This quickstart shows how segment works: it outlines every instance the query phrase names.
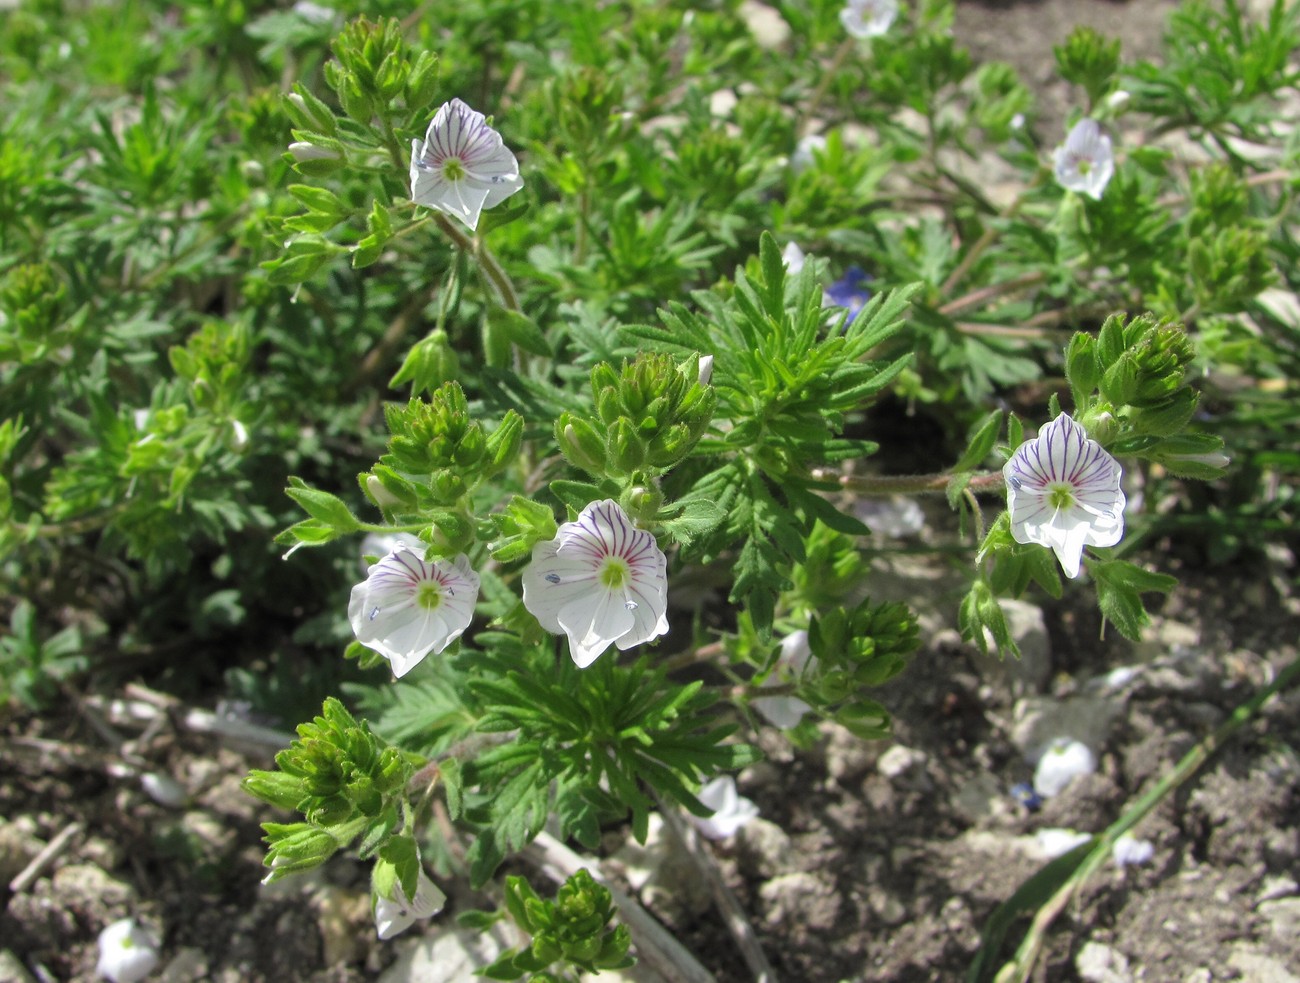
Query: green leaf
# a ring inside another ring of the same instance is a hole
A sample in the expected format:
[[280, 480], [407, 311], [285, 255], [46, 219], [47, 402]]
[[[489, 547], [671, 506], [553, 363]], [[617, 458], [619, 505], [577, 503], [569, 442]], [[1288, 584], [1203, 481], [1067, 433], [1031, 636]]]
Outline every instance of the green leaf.
[[992, 451], [1000, 432], [1003, 415], [1002, 410], [994, 410], [978, 425], [971, 437], [966, 450], [957, 463], [951, 467], [952, 472], [972, 471], [980, 466]]
[[1141, 630], [1150, 620], [1141, 600], [1141, 594], [1147, 592], [1167, 593], [1177, 586], [1177, 579], [1167, 575], [1152, 573], [1124, 561], [1086, 559], [1086, 565], [1096, 582], [1099, 606], [1104, 616], [1127, 638], [1134, 641], [1140, 640]]

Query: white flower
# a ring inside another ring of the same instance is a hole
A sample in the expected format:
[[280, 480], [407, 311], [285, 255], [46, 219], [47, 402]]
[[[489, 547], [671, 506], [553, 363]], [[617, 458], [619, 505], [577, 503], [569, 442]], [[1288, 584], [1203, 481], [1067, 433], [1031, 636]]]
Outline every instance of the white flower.
[[899, 5], [897, 0], [850, 0], [840, 12], [839, 17], [847, 32], [855, 38], [863, 40], [882, 35], [887, 32], [899, 13]]
[[1054, 156], [1055, 174], [1058, 182], [1068, 190], [1086, 194], [1098, 201], [1114, 172], [1113, 152], [1110, 139], [1102, 133], [1096, 121], [1085, 117], [1072, 128], [1064, 143], [1056, 148]]
[[[795, 696], [762, 696], [753, 698], [750, 702], [754, 709], [775, 726], [784, 729], [796, 727], [811, 708], [809, 704]], [[785, 637], [781, 644], [781, 653], [777, 661], [777, 672], [764, 683], [764, 687], [781, 685], [780, 673], [783, 667], [792, 677], [803, 673], [808, 666], [815, 662], [808, 643], [808, 633], [803, 630], [798, 630]]]
[[446, 895], [420, 870], [418, 877], [415, 899], [408, 899], [399, 882], [394, 883], [395, 898], [380, 897], [375, 899], [373, 911], [377, 933], [380, 940], [386, 940], [406, 931], [417, 919], [427, 919], [438, 913], [446, 903]]
[[424, 141], [413, 140], [410, 169], [412, 201], [456, 217], [472, 230], [476, 229], [481, 210], [495, 206], [523, 187], [516, 158], [503, 144], [499, 133], [487, 125], [485, 116], [471, 109], [459, 99], [453, 99], [440, 108], [428, 127]]
[[789, 162], [791, 170], [796, 174], [800, 173], [816, 163], [816, 154], [825, 151], [827, 144], [827, 138], [820, 134], [812, 134], [801, 138], [798, 142]]
[[664, 634], [669, 629], [666, 617], [666, 559], [651, 533], [637, 529], [618, 503], [609, 499], [589, 504], [575, 521], [562, 524], [555, 539], [535, 545], [531, 563], [523, 575], [523, 603], [547, 631], [568, 636], [572, 658], [581, 669], [589, 665], [614, 642], [621, 651]]
[[1076, 777], [1094, 772], [1096, 768], [1095, 757], [1088, 746], [1079, 741], [1063, 737], [1052, 739], [1036, 766], [1033, 785], [1036, 792], [1045, 799], [1054, 797], [1064, 790]]
[[125, 918], [110, 924], [98, 936], [99, 957], [96, 969], [97, 974], [115, 983], [135, 983], [147, 977], [160, 964], [159, 941], [150, 930], [140, 925], [133, 918]]
[[795, 242], [791, 241], [784, 248], [782, 254], [782, 261], [789, 275], [798, 275], [802, 270], [805, 263], [805, 253]]
[[1154, 846], [1149, 840], [1138, 840], [1129, 833], [1124, 833], [1116, 839], [1112, 847], [1112, 857], [1117, 866], [1122, 867], [1130, 865], [1142, 865], [1147, 863], [1154, 857]]
[[1123, 535], [1125, 496], [1120, 488], [1121, 466], [1068, 415], [1063, 413], [1017, 449], [1002, 470], [1006, 481], [1013, 538], [1018, 542], [1036, 544], [1052, 548], [1068, 578], [1077, 578], [1084, 545], [1106, 547], [1115, 545]]
[[690, 815], [690, 820], [706, 838], [718, 840], [730, 837], [759, 814], [757, 806], [749, 799], [739, 796], [734, 778], [728, 774], [714, 779], [705, 785], [697, 796], [702, 803], [714, 810], [714, 814], [707, 818]]
[[1044, 859], [1053, 859], [1062, 856], [1081, 844], [1091, 839], [1091, 834], [1080, 832], [1072, 829], [1060, 828], [1045, 828], [1035, 832], [1034, 841]]
[[463, 553], [453, 560], [423, 560], [423, 547], [413, 548], [401, 542], [369, 569], [367, 579], [352, 589], [348, 617], [358, 640], [390, 661], [395, 676], [402, 677], [431, 652], [440, 653], [464, 632], [472, 619], [480, 582]]

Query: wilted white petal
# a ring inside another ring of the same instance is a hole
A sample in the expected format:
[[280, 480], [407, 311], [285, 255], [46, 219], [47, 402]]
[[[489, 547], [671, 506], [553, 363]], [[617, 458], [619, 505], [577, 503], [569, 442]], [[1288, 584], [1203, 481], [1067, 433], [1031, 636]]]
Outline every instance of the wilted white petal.
[[1045, 859], [1053, 859], [1062, 856], [1081, 844], [1091, 839], [1091, 835], [1071, 829], [1061, 828], [1044, 828], [1035, 833], [1035, 842]]
[[850, 0], [840, 12], [839, 17], [846, 31], [854, 37], [863, 40], [882, 35], [887, 32], [898, 15], [899, 7], [897, 0]]
[[622, 651], [666, 633], [666, 559], [652, 534], [636, 527], [618, 503], [609, 499], [589, 504], [575, 521], [562, 524], [555, 539], [537, 544], [523, 578], [523, 603], [547, 631], [568, 636], [572, 659], [581, 669], [589, 665], [613, 643]]
[[110, 924], [98, 936], [99, 956], [96, 969], [97, 974], [115, 983], [135, 983], [147, 977], [160, 964], [159, 941], [151, 931], [129, 917]]
[[728, 774], [714, 779], [705, 785], [697, 796], [703, 804], [713, 809], [714, 813], [711, 817], [703, 818], [692, 815], [688, 817], [706, 838], [713, 839], [724, 839], [731, 836], [759, 814], [757, 806], [749, 799], [739, 796], [734, 778]]
[[390, 661], [395, 676], [403, 676], [431, 652], [438, 654], [463, 633], [472, 620], [480, 582], [463, 553], [453, 560], [423, 560], [423, 543], [417, 549], [401, 543], [369, 568], [367, 579], [353, 588], [349, 605], [349, 619], [358, 640]]
[[1127, 832], [1117, 838], [1112, 848], [1112, 857], [1117, 866], [1123, 867], [1131, 865], [1140, 865], [1148, 863], [1154, 857], [1154, 846], [1149, 840], [1138, 840]]
[[[808, 633], [804, 630], [798, 630], [788, 635], [782, 640], [781, 652], [776, 664], [776, 670], [762, 686], [773, 687], [787, 682], [786, 676], [793, 678], [804, 672], [806, 668], [815, 663], [808, 642]], [[795, 727], [812, 708], [808, 703], [797, 697], [787, 696], [761, 696], [753, 698], [750, 702], [754, 709], [775, 726], [784, 729]]]
[[1054, 156], [1056, 178], [1063, 187], [1099, 200], [1114, 171], [1113, 153], [1110, 138], [1103, 134], [1097, 122], [1085, 117], [1075, 124], [1063, 144], [1056, 148]]
[[187, 791], [180, 783], [170, 776], [160, 772], [148, 772], [140, 775], [140, 782], [143, 789], [156, 803], [171, 808], [180, 808], [187, 804], [189, 797]]
[[711, 381], [714, 359], [714, 355], [704, 355], [700, 357], [698, 364], [698, 381], [700, 385], [708, 385]]
[[1061, 414], [1031, 439], [1022, 444], [1003, 468], [1013, 536], [1018, 543], [1036, 544], [1052, 548], [1068, 578], [1078, 577], [1084, 545], [1107, 547], [1117, 544], [1123, 535], [1125, 496], [1119, 485], [1122, 473], [1119, 463], [1066, 414]]
[[1036, 767], [1033, 784], [1036, 792], [1044, 798], [1050, 798], [1059, 794], [1077, 777], [1095, 772], [1096, 760], [1090, 748], [1082, 742], [1068, 738], [1056, 738], [1046, 748]]
[[399, 882], [395, 884], [396, 898], [376, 898], [374, 904], [374, 916], [377, 934], [380, 940], [387, 940], [406, 930], [417, 920], [430, 918], [441, 910], [447, 900], [443, 891], [421, 870], [418, 876], [417, 888], [414, 899], [407, 898]]
[[827, 145], [827, 138], [820, 134], [812, 134], [801, 138], [798, 142], [789, 162], [792, 171], [797, 174], [814, 165], [816, 161], [816, 154], [824, 151]]
[[499, 133], [486, 124], [486, 116], [471, 109], [459, 99], [453, 99], [440, 108], [428, 127], [424, 141], [413, 140], [410, 169], [411, 197], [416, 203], [454, 216], [473, 231], [476, 227], [482, 210], [496, 205], [523, 187], [516, 158], [504, 145]]
[[805, 261], [805, 253], [795, 242], [791, 241], [783, 248], [782, 259], [788, 273], [793, 276], [798, 274], [802, 271]]

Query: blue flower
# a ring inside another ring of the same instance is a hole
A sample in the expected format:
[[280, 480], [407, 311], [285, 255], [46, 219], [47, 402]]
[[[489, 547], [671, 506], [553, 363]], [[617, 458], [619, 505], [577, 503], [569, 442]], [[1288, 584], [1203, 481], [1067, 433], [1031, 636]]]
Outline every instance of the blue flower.
[[1021, 782], [1014, 785], [1010, 790], [1010, 796], [1024, 806], [1030, 812], [1037, 811], [1042, 805], [1043, 799], [1029, 782]]
[[849, 312], [846, 324], [851, 322], [870, 299], [870, 292], [860, 285], [871, 279], [867, 273], [856, 265], [848, 268], [842, 277], [834, 282], [823, 292], [823, 306], [834, 306], [846, 308]]

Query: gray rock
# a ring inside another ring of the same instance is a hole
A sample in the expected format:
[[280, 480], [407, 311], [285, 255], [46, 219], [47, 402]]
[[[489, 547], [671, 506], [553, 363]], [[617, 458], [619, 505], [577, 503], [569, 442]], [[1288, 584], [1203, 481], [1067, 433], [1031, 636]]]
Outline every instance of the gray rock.
[[808, 931], [823, 932], [831, 929], [838, 918], [842, 903], [841, 894], [831, 878], [807, 872], [796, 872], [775, 878], [761, 887], [760, 896], [766, 910], [766, 921], [773, 925], [784, 923], [795, 924]]
[[751, 821], [739, 831], [737, 842], [741, 856], [747, 866], [752, 866], [761, 876], [769, 878], [797, 870], [797, 853], [793, 848], [791, 838], [777, 825], [760, 817]]
[[1269, 921], [1271, 930], [1276, 939], [1288, 943], [1300, 936], [1300, 898], [1290, 897], [1264, 902], [1257, 906], [1258, 913]]
[[439, 928], [429, 935], [396, 942], [400, 949], [397, 959], [378, 979], [378, 983], [481, 983], [476, 971], [487, 966], [519, 940], [512, 940], [505, 926], [499, 923], [485, 930], [449, 927]]
[[1042, 692], [1049, 680], [1052, 668], [1049, 636], [1042, 611], [1038, 606], [1023, 601], [1008, 599], [999, 601], [1005, 617], [1010, 635], [1020, 649], [1020, 658], [1008, 657], [1004, 659], [997, 656], [992, 645], [988, 654], [973, 651], [972, 660], [982, 678], [994, 684], [1007, 687], [1017, 697]]
[[1082, 742], [1096, 753], [1106, 744], [1112, 724], [1123, 711], [1123, 700], [1093, 695], [1081, 695], [1063, 700], [1042, 696], [1033, 696], [1018, 700], [1014, 708], [1010, 740], [1033, 763], [1054, 738], [1067, 737]]
[[8, 949], [0, 950], [0, 983], [36, 983], [34, 978], [18, 958]]
[[37, 836], [34, 822], [28, 817], [21, 817], [12, 822], [0, 821], [0, 884], [7, 884], [29, 864], [46, 844]]
[[56, 871], [51, 879], [50, 892], [60, 906], [73, 910], [94, 920], [106, 923], [113, 920], [109, 913], [120, 913], [134, 897], [134, 891], [130, 884], [114, 878], [95, 865], [89, 864], [70, 864]]
[[1230, 952], [1228, 959], [1228, 965], [1239, 971], [1243, 980], [1252, 983], [1300, 983], [1300, 977], [1291, 972], [1284, 964], [1270, 954], [1263, 952], [1247, 943], [1241, 943]]
[[1133, 978], [1127, 957], [1117, 950], [1095, 941], [1090, 940], [1083, 945], [1075, 961], [1076, 969], [1081, 979], [1090, 983], [1129, 983]]

